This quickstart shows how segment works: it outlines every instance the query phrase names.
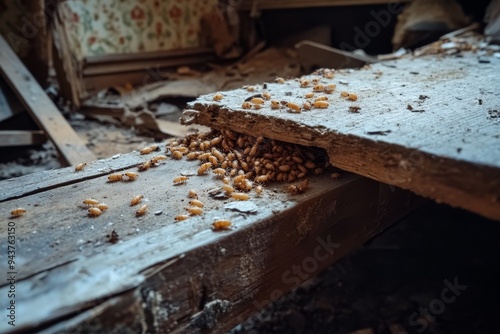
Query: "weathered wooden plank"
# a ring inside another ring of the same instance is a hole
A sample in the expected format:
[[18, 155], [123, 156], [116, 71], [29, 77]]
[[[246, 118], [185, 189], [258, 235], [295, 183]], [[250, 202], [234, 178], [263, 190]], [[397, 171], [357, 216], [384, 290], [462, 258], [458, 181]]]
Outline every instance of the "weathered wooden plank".
[[28, 131], [30, 130], [0, 130], [0, 147], [6, 147], [30, 145], [39, 145], [47, 141], [44, 132], [40, 130]]
[[24, 111], [24, 110], [20, 103], [14, 96], [10, 88], [2, 77], [0, 77], [0, 122], [7, 120], [16, 115]]
[[62, 156], [63, 160], [69, 164], [75, 164], [82, 161], [92, 161], [96, 159], [92, 152], [88, 149], [82, 141], [60, 113], [58, 109], [46, 94], [31, 74], [14, 53], [3, 37], [0, 36], [0, 72], [33, 118], [54, 143], [57, 149]]
[[[500, 59], [488, 57], [488, 62], [479, 63], [476, 54], [464, 51], [460, 57], [442, 55], [403, 59], [377, 64], [358, 70], [338, 70], [333, 79], [326, 79], [316, 74], [308, 78], [321, 77], [324, 84], [337, 84], [336, 92], [328, 96], [329, 108], [293, 113], [288, 112], [286, 107], [276, 110], [271, 109], [268, 102], [259, 110], [242, 109], [242, 102], [248, 97], [268, 90], [274, 99], [302, 104], [306, 101], [305, 96], [313, 87], [301, 88], [298, 82], [291, 80], [284, 84], [268, 83], [266, 89], [256, 85], [256, 91], [251, 93], [241, 89], [225, 92], [222, 102], [214, 102], [211, 95], [201, 97], [190, 105], [194, 110], [185, 111], [184, 124], [196, 123], [217, 128], [229, 128], [238, 132], [267, 137], [309, 146], [318, 146], [326, 149], [333, 165], [346, 170], [407, 189], [442, 202], [467, 209], [493, 219], [500, 219], [500, 79]], [[358, 94], [358, 101], [352, 102], [339, 96], [343, 90]], [[360, 108], [359, 112], [348, 112], [352, 105]]]
[[0, 189], [0, 202], [4, 202], [13, 199], [45, 191], [59, 187], [74, 184], [86, 180], [106, 175], [132, 167], [144, 162], [148, 159], [148, 155], [140, 155], [138, 151], [127, 154], [119, 154], [109, 158], [92, 161], [88, 161], [87, 166], [77, 173], [74, 166], [53, 170], [44, 171], [2, 181]]
[[[284, 293], [379, 232], [415, 207], [414, 197], [410, 193], [367, 179], [346, 173], [338, 180], [333, 180], [327, 175], [312, 178], [309, 190], [300, 195], [292, 196], [285, 192], [282, 184], [270, 184], [261, 197], [251, 197], [258, 209], [253, 215], [224, 210], [226, 200], [210, 199], [207, 191], [222, 183], [211, 176], [192, 176], [186, 185], [172, 186], [172, 178], [181, 172], [196, 170], [198, 162], [168, 160], [165, 164], [141, 173], [137, 181], [108, 184], [105, 176], [94, 178], [0, 203], [0, 216], [6, 217], [13, 207], [26, 207], [26, 216], [12, 220], [16, 226], [16, 237], [20, 246], [15, 249], [18, 268], [16, 288], [17, 321], [16, 332], [44, 329], [48, 332], [125, 331], [135, 332], [139, 328], [149, 332], [198, 332], [210, 326], [214, 330], [229, 327], [273, 298], [271, 292], [277, 289]], [[200, 200], [205, 203], [204, 215], [174, 224], [174, 216], [182, 212], [187, 203], [187, 190], [197, 188]], [[98, 218], [89, 218], [80, 203], [89, 196], [108, 203], [110, 209]], [[129, 207], [130, 197], [143, 193], [150, 209], [146, 216], [137, 219], [134, 214], [136, 207]], [[235, 226], [231, 231], [216, 233], [208, 228], [215, 218], [230, 218]], [[315, 249], [326, 243], [335, 245], [330, 253], [325, 249], [314, 266], [308, 262], [315, 257]], [[294, 273], [287, 281], [281, 277], [296, 264], [308, 272], [297, 279]], [[121, 241], [114, 245], [105, 241], [112, 230], [117, 230]], [[0, 331], [6, 333], [13, 330], [4, 321], [0, 326]], [[0, 238], [6, 238], [6, 226], [1, 225]], [[8, 287], [3, 281], [0, 293], [5, 294]], [[5, 270], [6, 259], [2, 256], [0, 269]], [[209, 316], [218, 307], [222, 307], [218, 315]], [[5, 254], [7, 245], [1, 244], [1, 254]], [[1, 307], [6, 307], [7, 300], [2, 299]], [[162, 209], [161, 215], [152, 214]]]

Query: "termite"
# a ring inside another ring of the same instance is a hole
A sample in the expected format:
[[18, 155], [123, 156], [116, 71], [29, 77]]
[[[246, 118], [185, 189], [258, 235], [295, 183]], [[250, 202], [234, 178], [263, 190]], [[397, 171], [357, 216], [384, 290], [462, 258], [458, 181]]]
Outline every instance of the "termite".
[[198, 198], [198, 196], [195, 190], [191, 189], [192, 190], [189, 190], [188, 194], [188, 198]]
[[143, 155], [148, 154], [154, 151], [158, 151], [159, 150], [159, 146], [157, 145], [152, 145], [147, 147], [146, 147], [140, 150], [140, 154]]
[[196, 199], [194, 199], [190, 201], [189, 202], [190, 205], [202, 208], [204, 207], [204, 203]]
[[252, 98], [250, 101], [251, 103], [256, 104], [264, 104], [265, 100], [264, 102], [264, 99], [260, 98]]
[[138, 195], [134, 197], [133, 197], [130, 203], [130, 206], [134, 206], [138, 204], [142, 201], [143, 195]]
[[212, 224], [212, 230], [215, 231], [229, 230], [232, 224], [230, 220], [224, 219], [217, 219], [219, 220], [215, 220]]
[[189, 214], [194, 216], [195, 215], [200, 215], [204, 212], [203, 211], [200, 207], [190, 207], [185, 209], [189, 212]]
[[292, 102], [288, 102], [287, 105], [287, 107], [291, 110], [295, 112], [300, 113], [301, 109], [300, 105], [296, 103]]
[[96, 207], [102, 211], [104, 211], [108, 209], [110, 207], [107, 204], [103, 203], [98, 203]]
[[183, 155], [180, 151], [176, 150], [172, 152], [172, 157], [177, 160], [178, 160], [182, 159]]
[[173, 183], [176, 185], [183, 184], [187, 183], [186, 182], [189, 178], [186, 176], [180, 176], [175, 178], [174, 177]]
[[92, 207], [88, 209], [88, 215], [91, 217], [96, 217], [101, 215], [102, 213], [102, 212], [99, 208], [95, 207]]
[[215, 101], [219, 101], [222, 100], [223, 96], [221, 93], [217, 93], [213, 96], [213, 100]]
[[236, 200], [244, 201], [249, 199], [249, 195], [248, 195], [244, 193], [237, 193], [235, 192], [231, 194], [231, 197]]
[[113, 182], [117, 182], [122, 180], [122, 174], [117, 173], [113, 173], [108, 176], [108, 182], [112, 183]]
[[174, 219], [177, 221], [182, 221], [187, 219], [191, 216], [183, 214], [181, 215], [177, 215]]
[[83, 201], [84, 204], [91, 206], [91, 205], [95, 205], [99, 204], [99, 201], [95, 199], [89, 198]]
[[199, 167], [198, 171], [198, 175], [202, 175], [206, 173], [206, 171], [212, 167], [212, 163], [208, 162], [203, 164]]
[[11, 217], [16, 218], [14, 217], [19, 217], [25, 214], [26, 213], [26, 209], [22, 208], [17, 208], [11, 211]]
[[160, 155], [153, 157], [151, 160], [151, 162], [155, 164], [160, 162], [161, 161], [165, 160], [168, 158], [164, 155]]
[[88, 164], [85, 162], [81, 163], [80, 163], [75, 166], [75, 172], [79, 172], [79, 171], [83, 170], [83, 168]]
[[132, 181], [136, 180], [139, 176], [140, 175], [134, 172], [132, 172], [128, 171], [130, 172], [125, 172], [123, 175], [126, 177], [121, 179], [124, 179], [128, 181]]
[[252, 108], [252, 104], [250, 102], [246, 101], [242, 103], [242, 108], [245, 109], [250, 109]]
[[327, 101], [315, 101], [313, 104], [313, 106], [317, 108], [322, 109], [328, 108], [329, 104]]
[[146, 204], [143, 205], [136, 211], [136, 215], [137, 217], [145, 215], [148, 209], [148, 205]]
[[152, 163], [151, 160], [147, 160], [147, 161], [139, 165], [138, 168], [139, 171], [144, 171], [148, 170], [151, 166]]
[[217, 177], [222, 178], [226, 175], [226, 170], [222, 168], [217, 168], [213, 170], [213, 172]]

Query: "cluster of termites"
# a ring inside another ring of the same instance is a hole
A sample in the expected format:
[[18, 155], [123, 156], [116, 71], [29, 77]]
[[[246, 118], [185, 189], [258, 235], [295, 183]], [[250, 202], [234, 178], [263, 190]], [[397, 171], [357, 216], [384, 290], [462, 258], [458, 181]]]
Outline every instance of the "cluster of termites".
[[99, 216], [105, 211], [109, 208], [107, 204], [99, 202], [98, 200], [92, 198], [88, 198], [83, 201], [84, 202], [82, 203], [88, 207], [88, 216], [91, 217], [97, 217]]
[[[149, 208], [147, 204], [142, 204], [136, 211], [135, 215], [138, 217], [145, 215], [148, 209]], [[130, 202], [130, 206], [135, 206], [142, 202], [142, 199], [145, 197], [142, 194], [134, 196]]]
[[[206, 133], [188, 136], [181, 141], [171, 141], [166, 148], [171, 152], [183, 152], [186, 160], [198, 160], [200, 165], [196, 174], [204, 175], [210, 172], [213, 176], [222, 180], [226, 186], [230, 186], [240, 192], [248, 192], [258, 186], [272, 181], [285, 182], [292, 182], [312, 174], [320, 175], [328, 165], [327, 156], [323, 151], [313, 149], [261, 137], [256, 138], [251, 136], [237, 133], [230, 130], [214, 131]], [[174, 183], [186, 182], [187, 177], [175, 178]], [[231, 190], [227, 187], [226, 191], [231, 195]]]
[[177, 221], [182, 221], [187, 219], [192, 216], [202, 215], [203, 214], [203, 210], [204, 204], [202, 201], [198, 200], [198, 196], [196, 191], [194, 190], [189, 190], [188, 194], [189, 202], [189, 207], [185, 208], [187, 212], [187, 214], [181, 214], [177, 215], [174, 219]]
[[292, 194], [300, 194], [306, 191], [309, 185], [309, 181], [307, 179], [301, 181], [296, 184], [291, 184], [293, 185], [288, 186], [287, 191]]
[[[331, 83], [330, 84], [324, 83], [320, 77], [311, 78], [304, 77], [297, 79], [301, 88], [308, 88], [312, 90], [304, 95], [305, 101], [301, 104], [295, 101], [291, 101], [272, 98], [271, 92], [265, 91], [261, 94], [254, 95], [246, 99], [242, 104], [242, 109], [260, 109], [267, 104], [272, 110], [285, 109], [291, 113], [300, 113], [303, 111], [308, 111], [314, 109], [325, 109], [329, 107], [328, 96], [334, 92], [336, 88], [336, 85]], [[320, 74], [325, 78], [329, 79], [333, 78], [333, 70], [324, 69]], [[277, 83], [285, 83], [284, 78], [278, 78], [274, 81]], [[252, 86], [245, 86], [247, 90], [252, 87], [252, 93], [256, 89]]]

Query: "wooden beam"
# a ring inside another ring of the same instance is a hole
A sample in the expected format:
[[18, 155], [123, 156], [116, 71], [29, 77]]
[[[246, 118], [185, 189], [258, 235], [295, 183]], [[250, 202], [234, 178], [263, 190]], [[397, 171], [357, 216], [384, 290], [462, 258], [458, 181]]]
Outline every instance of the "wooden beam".
[[[499, 128], [500, 82], [497, 77], [500, 72], [500, 59], [488, 56], [488, 62], [479, 62], [476, 53], [462, 52], [460, 57], [441, 55], [417, 57], [379, 63], [357, 70], [336, 70], [334, 79], [326, 79], [314, 74], [308, 80], [320, 77], [324, 85], [336, 84], [336, 91], [328, 97], [328, 108], [292, 113], [284, 106], [279, 110], [272, 110], [268, 102], [259, 109], [242, 109], [242, 102], [250, 96], [261, 93], [264, 89], [258, 86], [255, 92], [250, 93], [240, 89], [224, 92], [224, 99], [218, 103], [213, 101], [212, 95], [203, 96], [189, 105], [191, 110], [185, 111], [184, 124], [200, 124], [216, 128], [229, 128], [238, 132], [310, 146], [322, 147], [328, 152], [332, 165], [383, 182], [395, 185], [448, 204], [464, 208], [493, 219], [500, 220], [500, 141]], [[297, 81], [290, 80], [284, 84], [268, 83], [267, 88], [273, 100], [293, 102], [301, 106], [306, 100], [305, 95], [313, 87], [301, 88]], [[353, 103], [339, 95], [341, 91], [356, 93], [359, 99]], [[360, 108], [358, 112], [349, 112], [351, 107]]]
[[[198, 168], [198, 161], [169, 160], [164, 164], [143, 172], [135, 182], [108, 183], [105, 175], [81, 179], [70, 184], [61, 184], [64, 174], [71, 178], [80, 175], [69, 168], [46, 173], [52, 174], [53, 186], [47, 187], [48, 176], [41, 186], [45, 190], [0, 203], [0, 216], [7, 217], [13, 208], [24, 207], [27, 211], [23, 217], [8, 220], [16, 227], [16, 239], [23, 242], [16, 255], [22, 264], [16, 278], [16, 328], [0, 321], [0, 333], [39, 331], [57, 332], [80, 331], [109, 332], [127, 328], [132, 331], [142, 328], [149, 332], [220, 332], [228, 329], [348, 253], [414, 209], [421, 200], [408, 192], [344, 172], [338, 180], [332, 180], [329, 175], [310, 177], [310, 188], [305, 193], [293, 196], [287, 193], [283, 184], [269, 184], [260, 197], [253, 195], [249, 202], [237, 202], [241, 204], [253, 204], [256, 211], [249, 213], [235, 212], [224, 207], [233, 201], [212, 199], [208, 192], [221, 186], [221, 181], [209, 175], [190, 177], [187, 185], [172, 186], [172, 177]], [[196, 189], [200, 200], [205, 203], [204, 214], [176, 223], [173, 217], [183, 212], [188, 200], [186, 196], [188, 189]], [[88, 196], [108, 203], [109, 209], [98, 218], [89, 218], [82, 202]], [[150, 211], [142, 218], [135, 217], [136, 208], [129, 205], [130, 197], [142, 193]], [[234, 223], [231, 230], [218, 233], [211, 231], [210, 227], [215, 218], [228, 218]], [[18, 179], [17, 187], [32, 183], [35, 189], [39, 175], [31, 175], [31, 182], [25, 177]], [[120, 158], [104, 162], [112, 171], [121, 167]], [[111, 244], [107, 236], [114, 230], [120, 236], [117, 244]], [[13, 188], [14, 180], [0, 182], [0, 189]], [[0, 294], [5, 295], [9, 287], [4, 281], [0, 286]], [[0, 227], [0, 237], [7, 239], [7, 227]], [[128, 160], [143, 156], [134, 153], [121, 158]], [[7, 308], [8, 298], [1, 298], [0, 307]], [[0, 252], [7, 253], [7, 243], [0, 243]], [[298, 277], [293, 270], [297, 265], [302, 272]]]
[[45, 143], [47, 139], [44, 132], [40, 130], [31, 131], [27, 130], [0, 130], [0, 147], [24, 146], [33, 145], [39, 145]]
[[260, 10], [269, 9], [285, 9], [296, 8], [319, 7], [345, 6], [366, 5], [378, 5], [400, 3], [408, 2], [410, 0], [311, 0], [313, 1], [305, 0], [292, 0], [288, 1], [276, 0], [243, 0], [240, 6], [236, 8], [243, 10], [249, 10], [255, 7]]
[[49, 138], [53, 141], [63, 160], [68, 164], [76, 164], [82, 161], [94, 161], [95, 157], [68, 123], [31, 74], [14, 53], [3, 37], [0, 36], [0, 72], [36, 122], [45, 132]]
[[88, 161], [88, 164], [82, 171], [76, 172], [73, 166], [59, 169], [37, 172], [35, 178], [31, 174], [2, 181], [2, 186], [0, 189], [0, 202], [4, 202], [23, 197], [44, 192], [54, 188], [71, 185], [90, 179], [104, 176], [114, 172], [118, 172], [136, 166], [140, 163], [144, 162], [146, 158], [137, 152], [133, 152], [125, 155], [119, 154], [109, 158], [92, 161]]

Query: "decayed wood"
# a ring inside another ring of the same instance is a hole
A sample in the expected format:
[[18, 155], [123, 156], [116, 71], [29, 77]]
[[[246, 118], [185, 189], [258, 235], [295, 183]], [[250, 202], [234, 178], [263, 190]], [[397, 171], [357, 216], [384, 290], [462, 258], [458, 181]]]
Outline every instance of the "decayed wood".
[[0, 147], [4, 147], [32, 145], [38, 145], [43, 144], [46, 140], [45, 133], [40, 130], [29, 131], [17, 130], [0, 130]]
[[[303, 104], [306, 95], [313, 87], [301, 88], [298, 82], [292, 80], [284, 84], [268, 83], [266, 89], [258, 85], [256, 91], [250, 93], [243, 89], [224, 92], [225, 97], [217, 104], [209, 94], [190, 104], [193, 109], [185, 111], [184, 124], [196, 123], [218, 128], [227, 128], [255, 136], [263, 136], [304, 145], [318, 146], [326, 149], [334, 166], [410, 190], [433, 199], [470, 210], [493, 219], [500, 219], [500, 128], [498, 115], [500, 103], [500, 59], [488, 57], [488, 62], [479, 62], [475, 53], [465, 52], [459, 57], [441, 55], [402, 59], [373, 65], [359, 70], [338, 70], [334, 79], [321, 79], [326, 84], [337, 84], [336, 92], [328, 96], [329, 108], [304, 111], [300, 114], [287, 112], [288, 107], [273, 111], [267, 102], [260, 110], [242, 108], [242, 102], [249, 97], [267, 90], [271, 93], [273, 99]], [[358, 101], [352, 103], [339, 95], [342, 90], [358, 94]], [[360, 107], [359, 112], [349, 112], [351, 106]]]
[[82, 161], [90, 161], [95, 160], [95, 156], [86, 147], [82, 141], [60, 113], [59, 111], [30, 73], [17, 57], [12, 50], [3, 37], [0, 37], [0, 71], [5, 79], [34, 119], [52, 141], [61, 155], [63, 160], [69, 164], [75, 164]]
[[[142, 173], [135, 182], [108, 183], [105, 175], [65, 185], [53, 177], [55, 188], [0, 203], [0, 216], [7, 217], [14, 207], [23, 207], [28, 210], [23, 217], [8, 220], [16, 223], [16, 238], [23, 243], [17, 250], [18, 275], [16, 284], [17, 326], [11, 329], [5, 322], [0, 323], [0, 332], [23, 332], [29, 330], [52, 332], [138, 332], [201, 332], [208, 328], [215, 332], [230, 328], [246, 317], [340, 258], [412, 210], [419, 201], [409, 193], [346, 172], [336, 181], [327, 175], [311, 178], [310, 187], [304, 194], [292, 196], [285, 192], [283, 184], [272, 184], [265, 188], [262, 198], [252, 195], [251, 201], [257, 206], [254, 213], [235, 212], [223, 209], [227, 201], [209, 198], [208, 191], [222, 184], [210, 175], [190, 177], [186, 185], [173, 186], [172, 177], [197, 170], [197, 162], [169, 160], [165, 163]], [[178, 223], [174, 223], [174, 216], [183, 212], [188, 200], [188, 189], [197, 189], [200, 200], [205, 203], [204, 214]], [[88, 196], [109, 204], [109, 209], [98, 218], [89, 218], [82, 202]], [[136, 208], [129, 205], [131, 197], [138, 194], [145, 195], [143, 202], [149, 204], [149, 212], [142, 218], [135, 217]], [[215, 218], [232, 219], [233, 230], [218, 233], [212, 232], [210, 227]], [[120, 243], [112, 244], [106, 240], [113, 229], [119, 234]], [[1, 225], [0, 236], [6, 238], [6, 226]], [[4, 296], [8, 287], [2, 282], [0, 293]], [[64, 169], [58, 172], [76, 175], [72, 170]], [[300, 275], [294, 272], [294, 265], [302, 269]], [[0, 183], [2, 189], [12, 183], [5, 181]], [[1, 250], [5, 255], [7, 245], [2, 242]], [[0, 307], [6, 307], [6, 299], [2, 299]], [[0, 264], [4, 272], [6, 261]], [[25, 180], [18, 179], [19, 187]]]

